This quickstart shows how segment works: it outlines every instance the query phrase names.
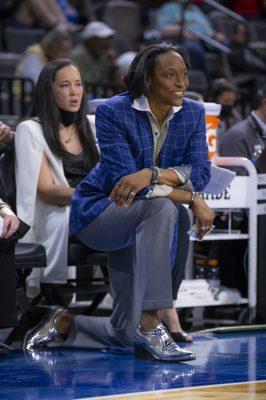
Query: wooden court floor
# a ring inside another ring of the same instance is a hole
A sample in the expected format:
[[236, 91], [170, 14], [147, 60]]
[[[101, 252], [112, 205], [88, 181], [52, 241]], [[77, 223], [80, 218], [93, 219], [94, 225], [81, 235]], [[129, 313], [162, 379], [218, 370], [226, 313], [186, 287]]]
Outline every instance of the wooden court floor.
[[97, 397], [90, 398], [90, 400], [116, 400], [114, 399], [123, 400], [163, 400], [228, 400], [266, 400], [266, 381], [262, 381], [260, 382], [255, 382], [219, 385], [188, 389], [187, 388], [161, 391], [155, 391], [147, 393], [140, 393], [128, 395]]

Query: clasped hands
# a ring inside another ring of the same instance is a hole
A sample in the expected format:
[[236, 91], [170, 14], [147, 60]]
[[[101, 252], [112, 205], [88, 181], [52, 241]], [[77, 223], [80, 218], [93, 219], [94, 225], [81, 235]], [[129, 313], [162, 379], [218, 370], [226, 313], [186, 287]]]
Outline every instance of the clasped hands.
[[148, 168], [141, 169], [142, 170], [123, 177], [120, 179], [114, 187], [109, 197], [110, 201], [114, 199], [116, 206], [123, 206], [128, 207], [132, 202], [137, 193], [149, 185], [151, 181], [152, 177], [152, 171]]
[[[122, 177], [114, 187], [109, 197], [110, 202], [114, 199], [116, 206], [122, 206], [129, 207], [137, 193], [149, 185], [152, 179], [152, 170], [148, 168], [141, 169], [141, 171]], [[198, 239], [202, 240], [205, 234], [208, 233], [212, 225], [215, 215], [203, 199], [201, 195], [197, 194], [191, 209], [199, 224], [199, 230]], [[172, 170], [168, 169], [163, 171], [163, 176], [160, 177], [160, 184], [164, 184], [174, 188], [172, 192], [166, 197], [174, 202], [182, 204], [189, 204], [191, 199], [191, 192], [177, 188], [180, 183], [177, 174]]]

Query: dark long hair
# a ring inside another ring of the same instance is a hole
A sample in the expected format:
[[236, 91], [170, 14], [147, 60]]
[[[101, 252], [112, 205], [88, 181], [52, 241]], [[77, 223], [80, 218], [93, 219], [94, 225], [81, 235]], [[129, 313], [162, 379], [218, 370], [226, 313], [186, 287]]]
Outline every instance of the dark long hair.
[[[67, 66], [77, 66], [67, 59], [58, 59], [50, 62], [45, 66], [41, 72], [35, 88], [32, 109], [30, 113], [30, 117], [38, 117], [39, 121], [42, 126], [44, 138], [52, 152], [60, 158], [69, 157], [70, 153], [66, 151], [60, 140], [58, 127], [60, 120], [60, 112], [55, 102], [52, 92], [52, 83], [54, 82], [56, 74], [59, 70]], [[94, 137], [86, 115], [87, 114], [85, 96], [83, 95], [81, 102], [80, 109], [77, 111], [74, 122], [77, 128], [78, 135], [82, 146], [85, 158], [85, 168], [92, 169], [99, 160], [99, 154], [95, 144]]]
[[137, 54], [133, 60], [129, 68], [128, 72], [124, 78], [124, 82], [128, 90], [131, 94], [134, 99], [144, 94], [147, 98], [149, 91], [148, 83], [151, 75], [154, 69], [156, 61], [159, 55], [167, 53], [172, 51], [178, 53], [183, 59], [187, 69], [191, 68], [189, 55], [187, 51], [184, 47], [180, 46], [175, 46], [165, 43], [148, 46]]

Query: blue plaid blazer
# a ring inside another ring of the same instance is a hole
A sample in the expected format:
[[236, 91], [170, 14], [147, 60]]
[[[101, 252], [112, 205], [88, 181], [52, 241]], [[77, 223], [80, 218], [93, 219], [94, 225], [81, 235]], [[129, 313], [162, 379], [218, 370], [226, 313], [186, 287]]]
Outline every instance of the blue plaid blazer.
[[[79, 185], [73, 195], [70, 216], [70, 234], [73, 234], [86, 226], [110, 204], [108, 197], [112, 189], [121, 177], [152, 166], [153, 162], [153, 136], [149, 120], [145, 112], [139, 111], [132, 107], [132, 99], [130, 93], [123, 93], [109, 99], [97, 108], [96, 117], [96, 130], [102, 159]], [[210, 163], [208, 159], [208, 149], [206, 141], [206, 130], [204, 106], [192, 100], [184, 99], [182, 109], [170, 120], [168, 134], [158, 157], [158, 165], [162, 168], [187, 164], [192, 166], [190, 177], [196, 191], [202, 191], [210, 179]], [[138, 195], [145, 195], [148, 189], [144, 189]]]

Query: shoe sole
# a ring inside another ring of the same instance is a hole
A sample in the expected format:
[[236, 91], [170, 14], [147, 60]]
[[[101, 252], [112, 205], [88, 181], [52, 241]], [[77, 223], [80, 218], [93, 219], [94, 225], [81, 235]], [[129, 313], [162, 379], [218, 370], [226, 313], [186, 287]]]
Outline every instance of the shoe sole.
[[153, 354], [149, 352], [146, 348], [139, 344], [135, 344], [134, 347], [134, 356], [136, 359], [145, 360], [150, 360], [155, 361], [176, 363], [177, 362], [183, 362], [192, 361], [196, 359], [196, 357], [191, 355], [191, 356], [184, 357], [179, 359], [175, 358], [160, 358]]

